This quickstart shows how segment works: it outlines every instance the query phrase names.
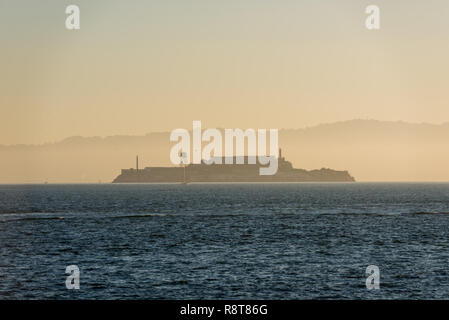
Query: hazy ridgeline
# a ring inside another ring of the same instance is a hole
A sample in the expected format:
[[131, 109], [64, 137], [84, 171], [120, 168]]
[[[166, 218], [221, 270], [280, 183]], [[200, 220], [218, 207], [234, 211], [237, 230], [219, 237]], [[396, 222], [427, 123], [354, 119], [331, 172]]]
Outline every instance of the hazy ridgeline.
[[[413, 124], [401, 122], [385, 122], [370, 120], [354, 120], [321, 125], [303, 129], [280, 129], [279, 134], [279, 145], [283, 150], [283, 154], [296, 168], [317, 169], [324, 167], [340, 170], [347, 170], [359, 181], [449, 181], [449, 124], [436, 125], [426, 124]], [[140, 156], [140, 167], [151, 166], [170, 165], [169, 152], [174, 143], [169, 142], [169, 132], [165, 133], [150, 133], [144, 136], [76, 137], [71, 137], [56, 143], [39, 145], [26, 145], [0, 146], [0, 183], [83, 182], [110, 182], [120, 173], [120, 169], [134, 167], [136, 154]]]

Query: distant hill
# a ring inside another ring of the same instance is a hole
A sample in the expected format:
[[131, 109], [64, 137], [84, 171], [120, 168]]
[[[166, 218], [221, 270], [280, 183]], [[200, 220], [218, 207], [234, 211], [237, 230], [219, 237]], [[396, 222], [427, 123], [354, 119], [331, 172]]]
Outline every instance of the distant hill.
[[[284, 129], [279, 131], [279, 143], [283, 150], [283, 155], [298, 168], [310, 169], [331, 168], [337, 170], [347, 170], [359, 181], [449, 181], [449, 124], [419, 124], [400, 122], [388, 122], [372, 120], [352, 120], [326, 124], [300, 129]], [[139, 154], [141, 166], [170, 165], [169, 150], [173, 144], [169, 142], [169, 132], [164, 133], [150, 133], [144, 136], [75, 137], [70, 137], [54, 144], [0, 146], [0, 183], [65, 182], [110, 182], [120, 173], [120, 169], [134, 167], [135, 163], [135, 155]]]

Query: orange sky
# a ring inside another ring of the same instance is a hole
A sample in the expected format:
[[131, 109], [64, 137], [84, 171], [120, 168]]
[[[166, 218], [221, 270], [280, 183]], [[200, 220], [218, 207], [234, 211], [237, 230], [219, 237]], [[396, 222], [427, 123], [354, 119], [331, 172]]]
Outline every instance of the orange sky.
[[[0, 3], [0, 39], [2, 43], [0, 54], [0, 119], [0, 144], [39, 143], [59, 140], [72, 135], [99, 136], [167, 131], [180, 127], [191, 128], [192, 120], [201, 120], [204, 127], [249, 128], [297, 128], [327, 122], [358, 118], [441, 123], [449, 120], [448, 94], [449, 72], [449, 3], [443, 0], [423, 1], [400, 0], [392, 1], [327, 0], [317, 1], [232, 0], [222, 1], [145, 1], [132, 3], [124, 1], [73, 1], [81, 8], [81, 31], [65, 30], [65, 2], [56, 0], [43, 2], [15, 0]], [[381, 7], [381, 31], [368, 31], [364, 25], [366, 6], [374, 3]]]

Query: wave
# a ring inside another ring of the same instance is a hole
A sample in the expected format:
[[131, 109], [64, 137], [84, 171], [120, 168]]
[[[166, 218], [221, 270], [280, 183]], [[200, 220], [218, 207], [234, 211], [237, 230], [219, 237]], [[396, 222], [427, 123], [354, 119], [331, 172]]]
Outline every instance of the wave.
[[[46, 209], [47, 210], [34, 209], [30, 209], [26, 210], [22, 209], [15, 209], [11, 210], [5, 209], [0, 209], [0, 215], [17, 214], [37, 214], [50, 213], [48, 214], [57, 213], [61, 213], [61, 211], [54, 210], [50, 210]], [[65, 213], [70, 213], [68, 212], [62, 212]]]
[[[289, 216], [306, 215], [310, 214], [320, 216], [336, 216], [340, 215], [349, 217], [352, 216], [356, 217], [361, 216], [389, 216], [412, 215], [449, 215], [449, 211], [400, 211], [396, 212], [392, 211], [378, 212], [349, 211], [333, 212], [320, 211], [316, 212], [313, 210], [301, 210], [295, 213], [291, 212], [287, 213], [275, 212], [270, 209], [264, 212], [251, 212], [250, 210], [246, 213], [238, 212], [224, 213], [218, 212], [214, 213], [196, 212], [157, 213], [139, 214], [128, 214], [116, 215], [111, 212], [79, 212], [80, 216], [73, 211], [66, 212], [43, 210], [34, 211], [20, 210], [0, 212], [0, 217], [9, 217], [6, 219], [0, 219], [0, 222], [17, 221], [53, 220], [59, 220], [70, 217], [98, 218], [117, 219], [140, 219], [170, 216], [200, 216], [205, 218], [216, 219], [231, 217], [247, 216], [249, 215], [254, 216], [258, 215], [263, 216], [269, 215], [278, 216], [280, 219], [285, 216]], [[18, 217], [22, 215], [27, 215], [24, 217]], [[87, 213], [90, 215], [83, 215]]]
[[156, 214], [150, 214], [132, 215], [125, 215], [117, 216], [107, 217], [110, 218], [120, 219], [125, 218], [151, 218], [159, 216], [167, 216], [167, 214], [158, 214], [154, 213]]
[[21, 221], [29, 221], [48, 220], [62, 220], [65, 218], [63, 217], [23, 217], [25, 218], [9, 219], [5, 220], [7, 219], [0, 220], [0, 223], [14, 222]]
[[420, 212], [415, 212], [412, 214], [421, 215], [440, 215], [449, 214], [449, 212], [447, 211], [439, 211], [435, 212], [431, 211], [418, 211]]

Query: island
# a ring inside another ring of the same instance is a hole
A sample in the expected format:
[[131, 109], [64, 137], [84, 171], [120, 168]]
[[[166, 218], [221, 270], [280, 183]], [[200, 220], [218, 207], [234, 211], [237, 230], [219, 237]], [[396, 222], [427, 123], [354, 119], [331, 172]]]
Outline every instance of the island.
[[121, 174], [114, 179], [112, 183], [210, 183], [221, 183], [260, 182], [264, 183], [277, 182], [355, 182], [355, 178], [350, 175], [348, 171], [338, 171], [326, 168], [315, 170], [306, 170], [293, 168], [292, 164], [283, 157], [280, 150], [278, 160], [278, 169], [275, 175], [259, 175], [259, 169], [261, 166], [259, 163], [251, 164], [247, 156], [244, 157], [244, 164], [236, 164], [236, 160], [231, 164], [225, 164], [225, 160], [223, 156], [222, 164], [206, 164], [204, 161], [200, 164], [193, 164], [183, 165], [176, 167], [147, 167], [139, 170], [137, 157], [136, 168], [126, 169], [122, 169]]

